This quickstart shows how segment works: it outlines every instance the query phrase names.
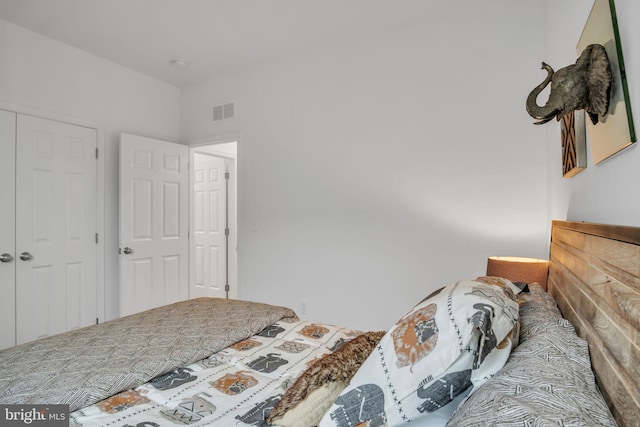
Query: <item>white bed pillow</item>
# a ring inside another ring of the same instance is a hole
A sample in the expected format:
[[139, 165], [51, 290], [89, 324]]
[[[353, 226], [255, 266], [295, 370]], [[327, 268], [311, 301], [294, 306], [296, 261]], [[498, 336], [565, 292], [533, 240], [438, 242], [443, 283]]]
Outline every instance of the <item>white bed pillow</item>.
[[371, 425], [383, 425], [394, 426], [417, 420], [426, 421], [462, 393], [476, 388], [485, 382], [504, 365], [513, 346], [512, 333], [517, 333], [518, 305], [509, 280], [490, 277], [481, 277], [474, 280], [463, 280], [445, 287], [423, 300], [389, 330], [321, 421], [319, 427], [348, 427], [369, 421]]

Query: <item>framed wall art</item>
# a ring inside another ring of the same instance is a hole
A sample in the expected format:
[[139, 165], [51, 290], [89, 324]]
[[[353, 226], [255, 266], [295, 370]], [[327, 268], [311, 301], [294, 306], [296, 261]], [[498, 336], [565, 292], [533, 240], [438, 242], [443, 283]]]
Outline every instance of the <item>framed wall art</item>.
[[612, 80], [608, 113], [596, 125], [586, 120], [592, 157], [595, 164], [605, 160], [637, 141], [635, 134], [626, 74], [615, 9], [614, 0], [595, 0], [592, 8], [576, 48], [578, 54], [591, 44], [599, 44], [605, 47], [611, 68]]
[[585, 110], [576, 110], [562, 117], [561, 124], [562, 154], [563, 177], [569, 178], [584, 170], [587, 166], [586, 139]]

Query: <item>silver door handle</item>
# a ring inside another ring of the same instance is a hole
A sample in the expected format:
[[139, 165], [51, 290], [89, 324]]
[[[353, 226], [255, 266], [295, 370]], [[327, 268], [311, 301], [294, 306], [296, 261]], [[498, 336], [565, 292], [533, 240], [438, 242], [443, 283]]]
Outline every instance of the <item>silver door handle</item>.
[[133, 251], [130, 247], [125, 247], [123, 251], [125, 255], [126, 254], [130, 254], [134, 252]]
[[0, 255], [0, 262], [7, 263], [13, 261], [13, 257], [11, 254], [7, 253], [4, 253]]
[[24, 252], [20, 254], [20, 259], [23, 261], [28, 261], [34, 258], [33, 257], [29, 252]]

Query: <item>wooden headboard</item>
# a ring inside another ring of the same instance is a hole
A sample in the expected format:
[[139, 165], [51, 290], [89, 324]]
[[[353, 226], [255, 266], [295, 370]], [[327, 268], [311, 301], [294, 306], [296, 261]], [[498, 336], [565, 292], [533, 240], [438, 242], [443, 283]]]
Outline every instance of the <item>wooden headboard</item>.
[[556, 300], [563, 314], [576, 328], [580, 336], [589, 342], [590, 356], [599, 386], [617, 422], [623, 426], [640, 426], [640, 228], [561, 221], [553, 221], [550, 252], [548, 291]]

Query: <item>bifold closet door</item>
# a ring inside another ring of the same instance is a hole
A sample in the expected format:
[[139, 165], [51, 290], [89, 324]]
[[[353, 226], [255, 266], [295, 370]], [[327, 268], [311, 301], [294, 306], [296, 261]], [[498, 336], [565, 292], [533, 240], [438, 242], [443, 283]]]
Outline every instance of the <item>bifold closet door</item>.
[[96, 323], [96, 273], [97, 269], [96, 214], [96, 157], [97, 135], [95, 129], [18, 114], [17, 119], [16, 180], [16, 240], [15, 249], [16, 283], [16, 339], [17, 344]]
[[15, 228], [15, 153], [16, 143], [15, 139], [16, 113], [0, 110], [0, 240], [0, 349], [15, 345]]

